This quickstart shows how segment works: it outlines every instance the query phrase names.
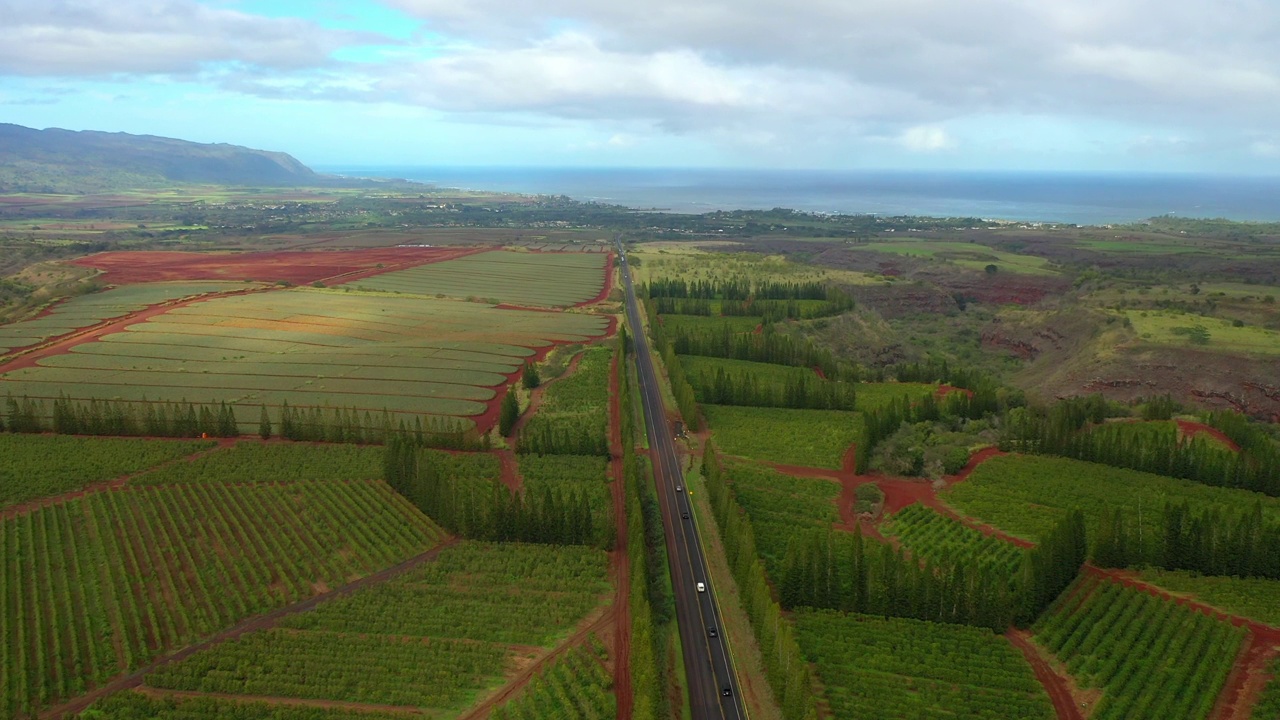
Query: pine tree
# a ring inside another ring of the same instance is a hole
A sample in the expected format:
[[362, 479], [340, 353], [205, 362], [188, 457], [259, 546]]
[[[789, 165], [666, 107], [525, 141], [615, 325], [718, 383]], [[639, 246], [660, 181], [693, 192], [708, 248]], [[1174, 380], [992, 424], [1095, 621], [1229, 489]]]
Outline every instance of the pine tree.
[[540, 384], [540, 375], [536, 365], [531, 362], [525, 365], [522, 375], [522, 383], [524, 388], [529, 389], [537, 388]]
[[514, 427], [519, 417], [519, 406], [514, 387], [509, 387], [507, 392], [503, 399], [500, 409], [499, 422], [499, 433], [504, 437], [509, 435]]
[[262, 440], [270, 439], [273, 430], [269, 412], [265, 404], [261, 408], [258, 433]]

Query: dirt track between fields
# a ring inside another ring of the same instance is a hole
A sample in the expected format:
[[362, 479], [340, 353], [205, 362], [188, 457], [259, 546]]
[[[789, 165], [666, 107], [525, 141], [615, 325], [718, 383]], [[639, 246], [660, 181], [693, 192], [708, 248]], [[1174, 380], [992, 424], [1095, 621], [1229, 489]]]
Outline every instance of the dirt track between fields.
[[350, 595], [361, 589], [385, 582], [437, 557], [439, 553], [459, 542], [458, 538], [449, 538], [431, 549], [393, 566], [356, 580], [339, 588], [318, 594], [310, 598], [246, 620], [207, 639], [156, 659], [139, 669], [110, 681], [88, 693], [46, 710], [39, 714], [40, 720], [56, 720], [79, 713], [95, 701], [108, 695], [140, 685], [147, 674], [163, 666], [186, 659], [194, 654], [250, 632], [270, 629], [285, 617], [312, 609], [325, 601]]

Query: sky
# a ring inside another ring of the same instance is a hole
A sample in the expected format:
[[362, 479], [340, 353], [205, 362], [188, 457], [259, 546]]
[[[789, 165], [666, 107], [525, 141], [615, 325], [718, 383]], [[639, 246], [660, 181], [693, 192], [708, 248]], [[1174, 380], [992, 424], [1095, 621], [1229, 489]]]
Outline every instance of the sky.
[[309, 165], [327, 167], [422, 166], [710, 167], [1103, 172], [1181, 172], [1280, 176], [1280, 2], [1269, 0], [541, 0], [0, 0], [0, 123], [149, 134], [286, 151]]

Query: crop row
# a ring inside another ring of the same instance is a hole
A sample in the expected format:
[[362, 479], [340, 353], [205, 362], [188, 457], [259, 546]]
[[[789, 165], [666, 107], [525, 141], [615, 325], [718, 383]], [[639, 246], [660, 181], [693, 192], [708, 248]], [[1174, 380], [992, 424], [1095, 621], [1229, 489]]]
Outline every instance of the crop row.
[[405, 714], [321, 707], [296, 706], [261, 702], [246, 703], [234, 700], [211, 697], [155, 697], [134, 691], [126, 691], [111, 695], [95, 703], [77, 717], [81, 720], [203, 720], [403, 720]]
[[1169, 600], [1092, 576], [1081, 576], [1034, 626], [1037, 641], [1056, 654], [1081, 686], [1103, 688], [1103, 697], [1093, 716], [1097, 720], [1135, 720], [1169, 718], [1200, 720], [1209, 716], [1238, 652], [1246, 631]]
[[1014, 545], [984, 534], [921, 504], [913, 504], [894, 515], [881, 529], [885, 534], [896, 536], [902, 545], [915, 556], [936, 565], [975, 561], [1000, 571], [1012, 578], [1021, 566], [1024, 551]]
[[211, 447], [212, 442], [157, 440], [86, 438], [0, 433], [0, 506], [55, 495], [145, 469]]
[[521, 305], [562, 306], [589, 300], [599, 293], [603, 285], [605, 256], [591, 253], [521, 253], [506, 251], [492, 251], [353, 281], [354, 285], [362, 289], [422, 294], [442, 294], [457, 297], [471, 297]]
[[977, 628], [915, 620], [802, 609], [795, 613], [797, 637], [806, 658], [815, 663], [834, 717], [840, 720], [872, 717], [898, 719], [943, 717], [965, 719], [1016, 719], [1050, 720], [1056, 717], [1048, 697], [1022, 656], [1002, 637]]
[[528, 649], [508, 645], [551, 645], [601, 602], [606, 587], [606, 558], [603, 552], [572, 547], [464, 542], [444, 549], [433, 559], [392, 580], [324, 603], [309, 612], [288, 616], [274, 629], [256, 632], [196, 654], [146, 677], [152, 687], [243, 695], [262, 695], [425, 707], [437, 712], [458, 711], [512, 667], [514, 652], [528, 653]]
[[1280, 657], [1276, 657], [1268, 664], [1267, 671], [1271, 679], [1264, 688], [1253, 709], [1251, 716], [1251, 720], [1272, 720], [1280, 716]]
[[243, 289], [250, 286], [240, 283], [157, 283], [122, 287], [102, 292], [72, 298], [54, 307], [48, 314], [33, 319], [0, 326], [0, 355], [12, 348], [23, 347], [113, 318], [143, 309], [150, 305], [170, 300], [212, 292]]
[[249, 442], [241, 441], [231, 448], [217, 450], [187, 462], [174, 464], [140, 475], [129, 482], [134, 485], [163, 485], [179, 483], [220, 482], [252, 483], [261, 482], [364, 480], [381, 479], [383, 454], [381, 448], [346, 445], [304, 445]]
[[793, 465], [839, 469], [846, 452], [862, 433], [862, 422], [859, 414], [843, 411], [703, 405], [703, 409], [717, 444], [727, 454]]
[[541, 496], [547, 492], [580, 494], [586, 499], [590, 508], [592, 527], [605, 528], [610, 521], [612, 502], [607, 471], [607, 460], [600, 456], [562, 455], [526, 455], [519, 456], [519, 469], [526, 492]]
[[1190, 481], [1064, 458], [1013, 455], [991, 459], [978, 466], [965, 482], [949, 486], [942, 498], [965, 514], [982, 520], [1013, 534], [1037, 541], [1074, 507], [1084, 511], [1087, 526], [1092, 530], [1120, 508], [1135, 528], [1141, 523], [1142, 532], [1151, 537], [1162, 531], [1162, 511], [1166, 503], [1186, 503], [1196, 512], [1216, 507], [1238, 515], [1260, 505], [1264, 516], [1270, 522], [1280, 522], [1280, 500], [1249, 491], [1208, 486]]
[[228, 694], [325, 699], [352, 702], [442, 708], [456, 707], [503, 673], [507, 650], [499, 645], [462, 640], [409, 638], [324, 632], [298, 632], [274, 629], [249, 634], [199, 653], [146, 676], [146, 685], [158, 688]]
[[587, 547], [466, 542], [443, 551], [438, 558], [392, 581], [347, 597], [329, 602], [312, 612], [290, 617], [284, 624], [295, 629], [443, 638], [461, 638], [511, 644], [545, 645], [599, 604], [601, 595], [607, 588], [605, 553]]
[[592, 635], [590, 648], [580, 647], [574, 649], [556, 662], [540, 676], [534, 678], [522, 694], [505, 705], [496, 709], [492, 716], [494, 720], [543, 720], [550, 717], [559, 720], [610, 720], [617, 716], [617, 699], [611, 692], [612, 679], [603, 664], [608, 655], [596, 637]]
[[5, 564], [0, 575], [0, 651], [6, 671], [0, 687], [0, 713], [13, 717], [98, 684], [124, 670], [136, 668], [158, 654], [189, 643], [250, 616], [306, 598], [425, 550], [440, 539], [440, 530], [381, 482], [244, 486], [194, 484], [103, 492], [35, 511], [4, 522], [0, 536], [0, 556]]
[[755, 533], [757, 546], [768, 570], [773, 577], [781, 577], [781, 565], [789, 545], [795, 537], [813, 529], [828, 529], [839, 520], [835, 502], [840, 490], [839, 486], [831, 480], [794, 477], [769, 469], [745, 463], [732, 465], [732, 490], [739, 504], [745, 509]]
[[1274, 626], [1280, 626], [1280, 580], [1254, 577], [1210, 576], [1188, 571], [1170, 571], [1144, 567], [1139, 573], [1142, 580], [1174, 593], [1190, 595], [1203, 602], [1233, 614]]

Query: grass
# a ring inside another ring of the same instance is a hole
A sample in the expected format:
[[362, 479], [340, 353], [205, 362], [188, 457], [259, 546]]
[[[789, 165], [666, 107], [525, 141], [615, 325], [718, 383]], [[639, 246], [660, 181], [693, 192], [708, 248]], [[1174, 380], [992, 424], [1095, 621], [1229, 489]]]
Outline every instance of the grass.
[[854, 412], [704, 405], [703, 409], [716, 444], [726, 453], [753, 459], [800, 466], [839, 469], [850, 446], [861, 435], [862, 423], [861, 416]]
[[1048, 260], [1041, 257], [1013, 254], [974, 243], [969, 243], [923, 240], [905, 240], [903, 241], [879, 242], [850, 246], [851, 250], [868, 250], [950, 262], [967, 269], [984, 270], [988, 264], [995, 264], [1001, 272], [1035, 275], [1057, 275], [1056, 271], [1051, 268]]
[[606, 255], [599, 253], [544, 253], [492, 251], [353, 281], [349, 284], [362, 289], [463, 298], [477, 298], [516, 305], [561, 307], [591, 300], [603, 289]]
[[1235, 327], [1231, 320], [1168, 311], [1146, 310], [1127, 310], [1122, 314], [1132, 325], [1133, 330], [1142, 340], [1157, 344], [1191, 348], [1200, 347], [1210, 351], [1256, 355], [1280, 355], [1280, 332], [1251, 325]]
[[711, 316], [681, 315], [661, 315], [661, 322], [664, 329], [673, 332], [688, 330], [697, 332], [716, 333], [722, 332], [725, 327], [729, 328], [731, 333], [740, 334], [753, 332], [760, 324], [760, 317], [742, 316], [719, 317]]
[[1195, 512], [1212, 505], [1242, 512], [1261, 502], [1264, 516], [1273, 522], [1280, 522], [1280, 500], [1249, 491], [1208, 486], [1189, 481], [1064, 458], [1010, 455], [992, 458], [978, 466], [966, 481], [948, 487], [942, 494], [942, 499], [965, 514], [980, 519], [1014, 535], [1035, 541], [1048, 532], [1073, 507], [1085, 512], [1086, 523], [1092, 534], [1101, 520], [1119, 507], [1135, 522], [1141, 516], [1144, 533], [1161, 532], [1161, 514], [1166, 503], [1188, 502]]
[[1141, 579], [1177, 594], [1185, 594], [1228, 613], [1245, 617], [1269, 625], [1280, 626], [1280, 580], [1260, 578], [1242, 578], [1218, 576], [1206, 576], [1184, 571], [1169, 571], [1157, 569], [1145, 569], [1139, 572]]

